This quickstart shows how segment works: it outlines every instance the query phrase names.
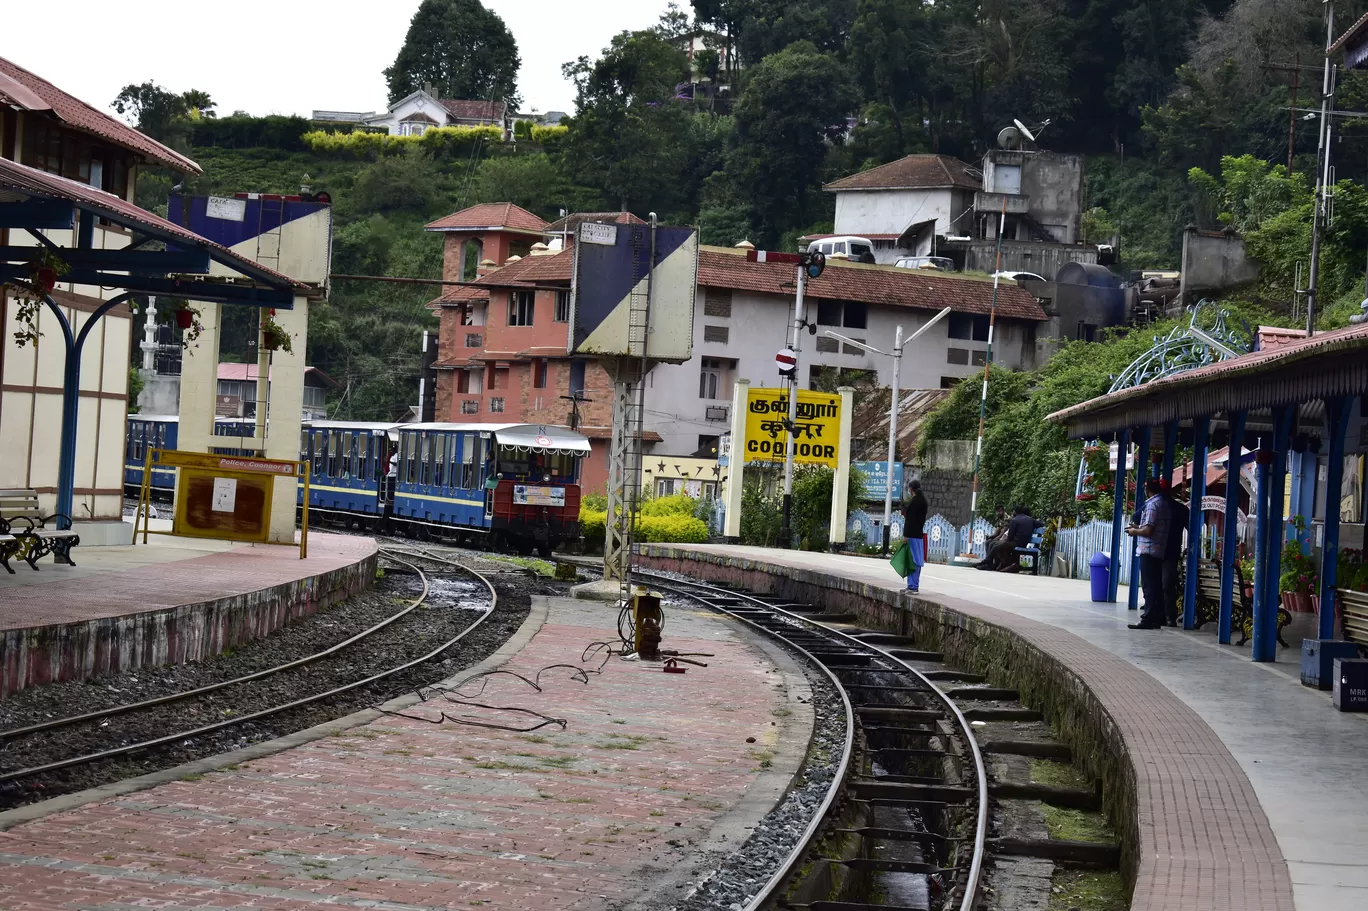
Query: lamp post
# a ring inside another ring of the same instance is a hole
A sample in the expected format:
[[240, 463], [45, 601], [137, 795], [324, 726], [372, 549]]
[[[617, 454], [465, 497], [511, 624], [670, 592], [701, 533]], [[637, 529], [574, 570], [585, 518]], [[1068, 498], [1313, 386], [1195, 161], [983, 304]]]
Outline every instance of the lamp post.
[[886, 473], [882, 551], [886, 556], [890, 547], [890, 530], [894, 476], [894, 464], [896, 449], [899, 402], [900, 366], [904, 347], [950, 313], [952, 308], [947, 307], [904, 340], [902, 325], [896, 326], [895, 343], [892, 352], [887, 352], [829, 330], [825, 334], [853, 346], [869, 352], [893, 357], [893, 366]]

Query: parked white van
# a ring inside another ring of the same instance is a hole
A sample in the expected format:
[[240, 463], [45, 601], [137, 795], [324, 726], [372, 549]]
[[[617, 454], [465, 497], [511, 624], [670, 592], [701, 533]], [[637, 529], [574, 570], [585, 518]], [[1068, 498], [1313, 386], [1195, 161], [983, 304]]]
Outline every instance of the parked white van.
[[843, 254], [851, 261], [871, 264], [875, 263], [872, 241], [866, 238], [855, 236], [836, 236], [813, 241], [808, 245], [807, 252], [820, 252], [829, 257], [838, 254]]
[[911, 269], [917, 269], [948, 272], [956, 271], [953, 261], [947, 257], [929, 256], [900, 257], [894, 264], [896, 268]]

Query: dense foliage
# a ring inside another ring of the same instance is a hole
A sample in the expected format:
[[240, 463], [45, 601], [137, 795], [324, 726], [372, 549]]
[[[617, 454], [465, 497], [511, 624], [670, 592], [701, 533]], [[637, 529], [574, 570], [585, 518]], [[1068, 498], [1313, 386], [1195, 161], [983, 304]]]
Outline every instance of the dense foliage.
[[484, 7], [480, 0], [422, 0], [412, 19], [404, 42], [393, 64], [383, 71], [388, 84], [390, 101], [394, 102], [428, 86], [439, 99], [475, 99], [507, 102], [514, 108], [518, 102], [516, 88], [520, 59], [514, 38], [501, 18]]

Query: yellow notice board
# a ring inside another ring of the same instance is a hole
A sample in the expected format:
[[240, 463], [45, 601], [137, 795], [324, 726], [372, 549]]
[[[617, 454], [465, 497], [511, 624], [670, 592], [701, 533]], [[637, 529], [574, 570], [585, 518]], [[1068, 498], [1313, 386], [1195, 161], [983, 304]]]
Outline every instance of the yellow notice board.
[[[837, 467], [840, 432], [840, 395], [800, 390], [798, 394], [795, 442], [795, 463]], [[748, 393], [744, 458], [748, 462], [785, 460], [789, 434], [785, 428], [789, 412], [788, 390], [780, 388], [751, 388]]]
[[[229, 455], [160, 450], [151, 450], [145, 465], [143, 489], [139, 510], [143, 517], [150, 516], [150, 473], [153, 468], [178, 468], [172, 535], [200, 537], [268, 544], [274, 486], [277, 478], [289, 479], [292, 490], [296, 479], [304, 482], [304, 506], [300, 550], [301, 560], [307, 556], [309, 463]], [[144, 544], [149, 533], [148, 522], [144, 517]]]

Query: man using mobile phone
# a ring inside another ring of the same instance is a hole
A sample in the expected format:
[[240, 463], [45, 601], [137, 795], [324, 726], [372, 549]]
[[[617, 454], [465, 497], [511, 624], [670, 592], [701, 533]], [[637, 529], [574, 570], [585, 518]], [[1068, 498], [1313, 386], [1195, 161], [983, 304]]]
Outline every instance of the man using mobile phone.
[[1163, 494], [1162, 483], [1158, 478], [1150, 478], [1145, 483], [1146, 500], [1138, 524], [1126, 528], [1126, 534], [1137, 539], [1137, 552], [1141, 582], [1145, 600], [1142, 616], [1139, 623], [1128, 625], [1132, 629], [1158, 629], [1166, 624], [1165, 592], [1163, 576], [1164, 562], [1171, 530], [1172, 510]]

